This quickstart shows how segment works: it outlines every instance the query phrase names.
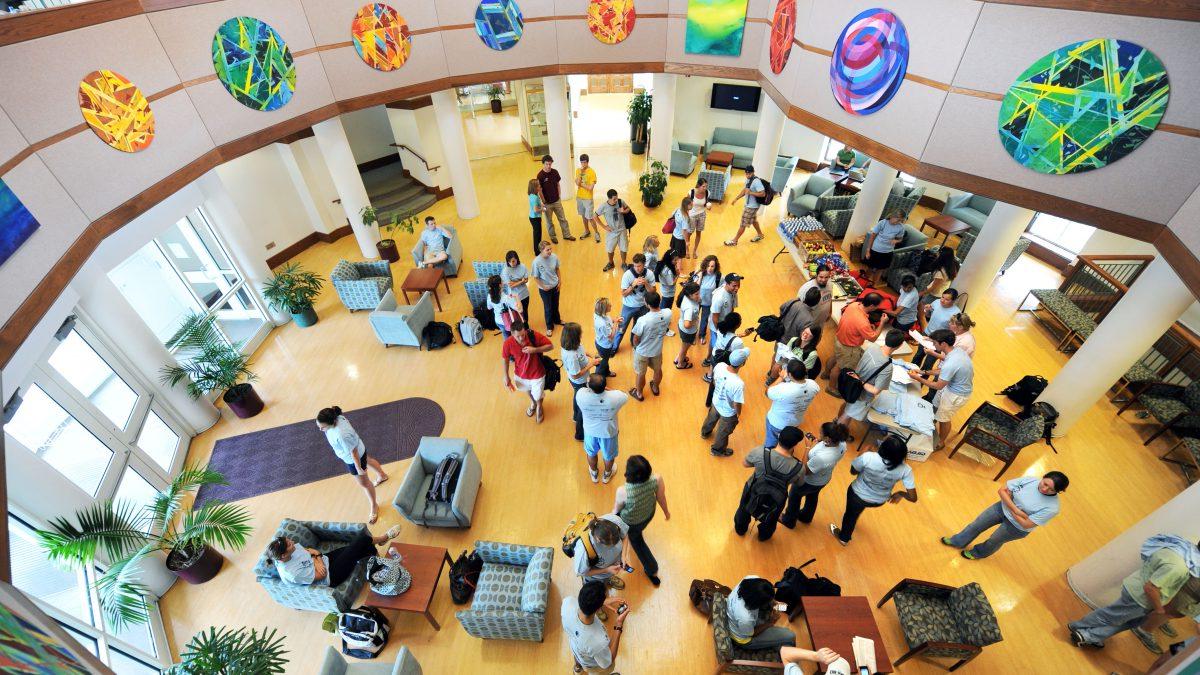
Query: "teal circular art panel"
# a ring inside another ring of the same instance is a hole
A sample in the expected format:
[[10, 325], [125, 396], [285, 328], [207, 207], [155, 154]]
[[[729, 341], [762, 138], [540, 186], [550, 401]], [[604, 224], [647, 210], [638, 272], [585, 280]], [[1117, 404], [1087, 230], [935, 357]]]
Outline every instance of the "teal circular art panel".
[[1169, 82], [1164, 66], [1152, 52], [1132, 42], [1104, 38], [1083, 41], [1060, 48], [1038, 60], [1021, 74], [1003, 98], [998, 121], [999, 134], [1004, 148], [1016, 161], [1035, 171], [1050, 174], [1080, 173], [1103, 167], [1134, 151], [1154, 130], [1165, 112], [1169, 96]]
[[515, 0], [484, 0], [478, 5], [475, 15], [475, 29], [482, 41], [492, 49], [501, 51], [513, 48], [523, 35], [523, 19], [522, 14]]
[[296, 74], [293, 58], [284, 40], [269, 24], [256, 18], [243, 16], [230, 19], [223, 23], [214, 35], [212, 49], [213, 65], [219, 80], [230, 94], [240, 103], [255, 110], [270, 111], [281, 108], [290, 101], [295, 90]]

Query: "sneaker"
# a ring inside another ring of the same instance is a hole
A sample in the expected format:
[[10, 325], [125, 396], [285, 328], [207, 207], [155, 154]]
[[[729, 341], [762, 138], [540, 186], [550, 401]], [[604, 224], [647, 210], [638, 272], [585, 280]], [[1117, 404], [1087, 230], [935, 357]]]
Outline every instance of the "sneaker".
[[764, 235], [758, 235], [750, 239], [750, 242], [753, 243], [761, 241], [764, 239]]
[[727, 457], [732, 455], [733, 451], [727, 448], [723, 449], [710, 449], [710, 455], [717, 457]]
[[1160, 628], [1161, 632], [1169, 637], [1173, 638], [1177, 638], [1179, 634], [1169, 623], [1164, 623]]
[[949, 537], [941, 537], [940, 542], [944, 545], [954, 548], [959, 548], [954, 545], [951, 541]]
[[667, 335], [669, 337], [675, 337], [676, 335], [675, 331], [671, 330], [668, 330]]
[[702, 376], [702, 381], [706, 383], [710, 383], [710, 385], [713, 381], [712, 375], [708, 373], [706, 373], [706, 374]]
[[1077, 629], [1072, 628], [1068, 625], [1070, 640], [1074, 646], [1082, 648], [1091, 648], [1098, 649], [1103, 647], [1103, 644], [1099, 644], [1087, 641]]
[[969, 550], [961, 550], [960, 555], [964, 558], [970, 560], [976, 560], [979, 558]]
[[1131, 631], [1147, 650], [1154, 654], [1162, 654], [1163, 651], [1152, 634], [1140, 628], [1135, 628]]
[[592, 483], [598, 483], [599, 478], [599, 474], [597, 470], [589, 468], [589, 472]]
[[594, 241], [598, 244], [601, 240], [599, 232], [594, 233]]
[[841, 539], [841, 531], [839, 527], [832, 523], [830, 523], [829, 526], [830, 532], [843, 547], [848, 546], [848, 542]]
[[576, 237], [569, 235], [565, 235], [564, 234], [563, 239], [567, 241], [576, 241]]
[[602, 270], [602, 272], [608, 272], [614, 269], [615, 267], [614, 263], [610, 262], [606, 264]]
[[609, 471], [605, 471], [601, 481], [605, 484], [608, 484], [611, 480], [613, 476], [613, 472]]
[[710, 357], [706, 357], [702, 362], [702, 366], [708, 368], [706, 367], [710, 367], [713, 365], [712, 358]]

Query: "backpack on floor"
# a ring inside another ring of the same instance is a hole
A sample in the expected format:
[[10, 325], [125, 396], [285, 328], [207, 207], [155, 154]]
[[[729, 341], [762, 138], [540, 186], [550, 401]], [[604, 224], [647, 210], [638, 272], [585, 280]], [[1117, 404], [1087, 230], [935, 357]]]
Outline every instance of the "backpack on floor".
[[460, 321], [457, 326], [460, 338], [465, 345], [470, 347], [480, 343], [483, 337], [483, 327], [478, 319], [473, 316], [465, 316]]
[[[856, 403], [865, 391], [863, 381], [853, 369], [844, 369], [840, 371], [837, 383], [837, 390], [846, 403]], [[884, 364], [871, 374], [865, 381], [871, 382], [886, 368], [891, 367], [891, 360], [885, 360]]]
[[339, 616], [337, 633], [342, 642], [342, 653], [356, 658], [367, 659], [375, 658], [385, 646], [390, 632], [390, 627], [386, 618], [379, 610], [373, 607], [366, 606], [347, 610]]
[[763, 447], [763, 474], [752, 476], [747, 493], [747, 509], [753, 518], [760, 523], [765, 522], [777, 517], [786, 504], [790, 483], [803, 468], [802, 463], [798, 463], [791, 471], [785, 474], [774, 470], [771, 464], [771, 456], [774, 452]]
[[446, 347], [454, 342], [453, 329], [447, 324], [443, 322], [434, 321], [426, 325], [422, 331], [422, 341], [427, 349], [432, 350], [436, 350]]
[[499, 330], [499, 326], [496, 324], [495, 315], [492, 310], [483, 307], [474, 309], [473, 316], [480, 324], [483, 330], [494, 331]]
[[408, 590], [411, 584], [411, 575], [407, 569], [403, 567], [400, 560], [396, 558], [380, 556], [371, 556], [367, 562], [367, 579], [370, 583], [372, 591], [379, 594], [392, 596], [401, 594]]
[[470, 555], [464, 550], [456, 560], [450, 566], [449, 577], [451, 598], [454, 603], [461, 605], [469, 602], [475, 591], [484, 563], [478, 553], [473, 551]]
[[562, 537], [562, 551], [568, 558], [573, 558], [576, 541], [582, 541], [588, 558], [589, 565], [595, 562], [597, 558], [589, 533], [597, 517], [594, 512], [578, 513], [569, 523]]
[[1016, 416], [1021, 419], [1026, 419], [1034, 415], [1039, 415], [1044, 419], [1043, 439], [1057, 454], [1057, 449], [1053, 446], [1052, 439], [1052, 431], [1056, 427], [1059, 414], [1055, 407], [1051, 404], [1045, 401], [1038, 401], [1026, 406], [1019, 414], [1018, 412]]
[[693, 579], [689, 588], [689, 598], [693, 606], [705, 616], [712, 616], [712, 596], [718, 593], [727, 597], [732, 594], [732, 589], [712, 579]]
[[457, 454], [451, 453], [440, 461], [433, 475], [426, 497], [426, 503], [449, 503], [454, 494], [461, 469], [461, 461]]
[[1026, 408], [1034, 403], [1048, 385], [1048, 381], [1040, 375], [1026, 375], [1017, 382], [997, 393], [1008, 398], [1014, 402]]
[[816, 561], [814, 557], [798, 567], [790, 567], [786, 569], [780, 581], [775, 583], [776, 593], [776, 600], [786, 603], [788, 607], [789, 616], [802, 596], [841, 596], [841, 587], [829, 579], [817, 574], [810, 578], [802, 569]]

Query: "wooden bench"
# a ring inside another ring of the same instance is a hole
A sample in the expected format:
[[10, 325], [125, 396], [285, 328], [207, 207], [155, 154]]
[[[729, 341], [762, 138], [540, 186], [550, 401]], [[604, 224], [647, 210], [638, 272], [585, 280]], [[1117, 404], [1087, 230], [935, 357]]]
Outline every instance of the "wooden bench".
[[[1063, 333], [1056, 348], [1060, 351], [1067, 351], [1077, 339], [1080, 344], [1092, 334], [1097, 326], [1096, 322], [1062, 291], [1058, 289], [1032, 289], [1018, 306], [1018, 311], [1028, 311], [1041, 323], [1054, 331], [1054, 327], [1038, 312], [1039, 308], [1045, 310], [1045, 314], [1063, 328]], [[1027, 309], [1023, 307], [1031, 295], [1038, 301], [1038, 305]]]

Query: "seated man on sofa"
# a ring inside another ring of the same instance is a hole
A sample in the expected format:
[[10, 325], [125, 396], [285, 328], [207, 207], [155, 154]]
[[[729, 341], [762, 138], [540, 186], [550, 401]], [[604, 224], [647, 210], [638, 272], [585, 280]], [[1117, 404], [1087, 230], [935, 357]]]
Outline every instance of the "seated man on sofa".
[[268, 546], [268, 556], [283, 581], [299, 585], [325, 585], [336, 587], [342, 584], [354, 571], [359, 561], [378, 554], [376, 547], [394, 539], [400, 534], [401, 526], [396, 524], [383, 535], [373, 537], [361, 534], [344, 546], [323, 554], [315, 549], [298, 549], [296, 542], [286, 537], [277, 537]]
[[856, 158], [855, 152], [850, 146], [845, 146], [839, 150], [831, 168], [831, 172], [842, 173], [846, 173], [853, 165]]
[[449, 254], [446, 247], [446, 243], [453, 235], [438, 224], [433, 216], [426, 216], [425, 221], [425, 227], [420, 236], [420, 240], [424, 245], [424, 258], [420, 266], [424, 268], [434, 267], [448, 260]]

